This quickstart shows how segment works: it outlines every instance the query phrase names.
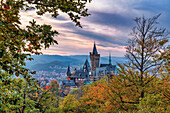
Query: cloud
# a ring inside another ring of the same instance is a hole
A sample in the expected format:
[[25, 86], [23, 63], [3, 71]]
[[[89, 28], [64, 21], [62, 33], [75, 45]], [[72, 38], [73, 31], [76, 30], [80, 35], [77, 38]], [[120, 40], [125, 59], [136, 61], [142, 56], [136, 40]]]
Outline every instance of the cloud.
[[161, 12], [167, 10], [167, 11], [170, 10], [169, 3], [170, 5], [170, 1], [168, 0], [162, 0], [164, 1], [158, 0], [153, 0], [147, 1], [149, 0], [145, 0], [138, 2], [134, 3], [134, 9], [146, 11], [151, 12], [158, 13], [156, 12]]
[[114, 56], [123, 56], [125, 53], [125, 48], [127, 40], [130, 38], [128, 34], [130, 33], [131, 29], [135, 24], [132, 20], [136, 17], [139, 17], [144, 15], [147, 17], [151, 17], [156, 15], [162, 13], [161, 17], [159, 18], [160, 26], [164, 26], [166, 28], [170, 29], [170, 22], [169, 24], [170, 16], [169, 8], [170, 1], [168, 0], [160, 1], [162, 0], [92, 0], [92, 3], [87, 4], [88, 9], [91, 14], [91, 16], [81, 19], [81, 23], [83, 27], [83, 29], [76, 27], [75, 26], [66, 14], [60, 13], [60, 15], [57, 19], [52, 17], [48, 13], [43, 16], [37, 16], [35, 9], [27, 12], [22, 11], [20, 12], [22, 25], [23, 29], [27, 24], [28, 26], [28, 21], [33, 19], [37, 20], [37, 23], [42, 24], [48, 24], [52, 25], [54, 31], [55, 29], [61, 34], [54, 38], [58, 41], [59, 45], [55, 45], [46, 50], [43, 50], [44, 54], [71, 55], [88, 55], [90, 51], [92, 51], [93, 44], [94, 40], [96, 41], [98, 50], [102, 56], [108, 55], [108, 52], [111, 51]]
[[133, 25], [132, 18], [127, 16], [128, 15], [124, 15], [124, 16], [120, 14], [114, 14], [102, 12], [91, 12], [92, 15], [86, 20], [88, 20], [93, 23], [101, 24], [102, 25], [106, 25], [112, 27], [117, 27], [121, 28], [122, 27], [126, 27], [126, 28], [131, 26]]
[[110, 36], [102, 34], [98, 34], [94, 32], [86, 31], [83, 30], [78, 32], [73, 32], [74, 34], [78, 34], [83, 36], [85, 38], [89, 39], [89, 41], [93, 42], [94, 41], [98, 41], [102, 43], [105, 42], [107, 42], [120, 45], [125, 45], [125, 42], [122, 42], [121, 37], [119, 40], [119, 37]]

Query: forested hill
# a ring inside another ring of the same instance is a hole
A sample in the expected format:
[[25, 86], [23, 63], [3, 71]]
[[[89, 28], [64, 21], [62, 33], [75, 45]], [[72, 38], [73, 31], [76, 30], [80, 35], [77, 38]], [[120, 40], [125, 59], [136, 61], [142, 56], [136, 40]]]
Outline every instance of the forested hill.
[[[80, 55], [68, 56], [52, 55], [41, 55], [37, 56], [33, 55], [34, 60], [32, 61], [27, 61], [27, 67], [32, 70], [39, 71], [43, 70], [44, 71], [52, 71], [54, 67], [67, 67], [68, 65], [78, 67], [78, 66], [81, 67], [84, 63], [86, 59], [88, 59], [90, 64], [90, 59], [88, 55]], [[126, 59], [123, 57], [112, 57], [112, 64], [121, 63], [126, 62]], [[109, 57], [107, 56], [103, 57], [100, 58], [100, 63], [109, 63]]]

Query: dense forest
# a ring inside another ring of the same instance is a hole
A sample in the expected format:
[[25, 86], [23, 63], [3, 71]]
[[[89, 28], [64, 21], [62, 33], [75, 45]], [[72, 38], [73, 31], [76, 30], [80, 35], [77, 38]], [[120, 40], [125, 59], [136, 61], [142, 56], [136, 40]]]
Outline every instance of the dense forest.
[[87, 2], [92, 0], [77, 0], [79, 1], [71, 0], [1, 0], [0, 7], [0, 86], [0, 113], [52, 113], [63, 113], [67, 112], [72, 113], [89, 113], [93, 112], [108, 113], [126, 112], [143, 113], [147, 112], [162, 113], [170, 113], [170, 69], [169, 65], [170, 53], [170, 48], [166, 44], [168, 43], [169, 33], [166, 29], [159, 28], [157, 20], [160, 15], [149, 18], [144, 17], [138, 17], [134, 19], [136, 26], [132, 28], [132, 30], [130, 34], [132, 38], [128, 42], [126, 49], [126, 56], [128, 63], [124, 64], [118, 64], [118, 74], [111, 77], [107, 74], [103, 79], [93, 83], [90, 85], [86, 85], [70, 92], [70, 94], [63, 98], [59, 89], [60, 87], [58, 82], [54, 80], [51, 81], [49, 85], [42, 85], [40, 81], [34, 80], [36, 79], [31, 76], [36, 73], [26, 68], [26, 60], [34, 60], [31, 56], [32, 54], [40, 56], [42, 48], [48, 48], [53, 44], [57, 44], [57, 41], [53, 37], [58, 35], [58, 32], [52, 29], [51, 25], [38, 25], [35, 20], [30, 21], [30, 25], [26, 26], [26, 28], [21, 28], [20, 15], [20, 10], [28, 10], [37, 9], [37, 15], [42, 15], [49, 12], [55, 19], [59, 15], [58, 11], [60, 11], [67, 14], [76, 26], [82, 27], [79, 21], [80, 17], [85, 17], [89, 15], [85, 6]]

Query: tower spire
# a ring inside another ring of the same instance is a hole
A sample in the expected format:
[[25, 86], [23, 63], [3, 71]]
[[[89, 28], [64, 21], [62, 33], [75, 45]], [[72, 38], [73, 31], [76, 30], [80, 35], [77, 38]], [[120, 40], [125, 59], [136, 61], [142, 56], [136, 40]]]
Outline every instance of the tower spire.
[[94, 41], [93, 54], [98, 54], [96, 47], [95, 41]]
[[67, 70], [67, 75], [70, 75], [71, 73], [69, 64]]
[[111, 64], [111, 52], [109, 52], [109, 64]]

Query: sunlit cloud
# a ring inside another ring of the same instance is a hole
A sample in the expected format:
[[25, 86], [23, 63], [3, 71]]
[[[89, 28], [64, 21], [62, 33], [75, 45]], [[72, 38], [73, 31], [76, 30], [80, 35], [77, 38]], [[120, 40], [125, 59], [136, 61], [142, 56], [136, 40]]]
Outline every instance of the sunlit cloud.
[[28, 12], [22, 11], [20, 12], [21, 16], [22, 27], [25, 28], [26, 25], [28, 25], [30, 20], [34, 19], [40, 24], [48, 24], [52, 26], [53, 30], [57, 30], [60, 34], [54, 38], [60, 43], [57, 45], [53, 45], [48, 49], [41, 51], [45, 54], [56, 55], [88, 55], [90, 51], [92, 51], [94, 41], [96, 42], [98, 51], [102, 56], [106, 56], [110, 52], [115, 56], [124, 56], [125, 52], [125, 48], [127, 41], [130, 37], [129, 34], [132, 28], [135, 24], [133, 20], [135, 17], [144, 16], [151, 17], [160, 13], [162, 13], [160, 20], [161, 26], [169, 28], [170, 11], [169, 13], [170, 8], [168, 4], [170, 4], [170, 0], [164, 0], [164, 3], [160, 0], [149, 0], [151, 1], [145, 0], [93, 0], [92, 2], [87, 4], [88, 9], [91, 14], [91, 16], [81, 19], [81, 23], [83, 27], [83, 29], [76, 27], [74, 23], [72, 23], [67, 14], [60, 13], [60, 15], [57, 19], [52, 17], [49, 13], [42, 16], [37, 16], [35, 10], [27, 11]]

